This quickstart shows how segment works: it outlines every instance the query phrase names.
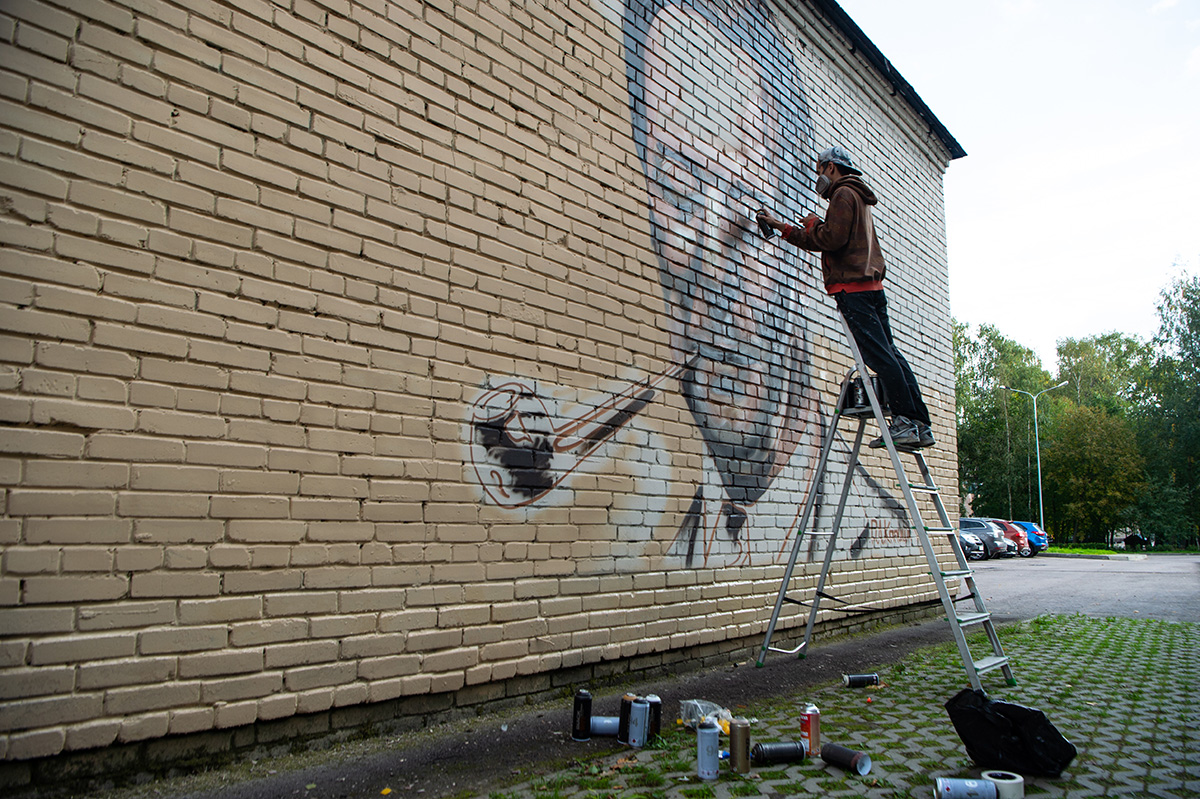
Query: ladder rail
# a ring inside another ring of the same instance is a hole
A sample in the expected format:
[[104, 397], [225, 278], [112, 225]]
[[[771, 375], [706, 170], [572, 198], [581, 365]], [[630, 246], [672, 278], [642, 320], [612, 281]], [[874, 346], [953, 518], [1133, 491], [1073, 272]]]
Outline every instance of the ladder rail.
[[[782, 606], [788, 599], [787, 594], [803, 537], [811, 518], [816, 495], [821, 489], [853, 374], [859, 375], [874, 418], [881, 430], [881, 438], [901, 489], [909, 529], [917, 535], [971, 686], [982, 691], [980, 673], [1001, 668], [1009, 685], [1015, 684], [1009, 659], [1004, 655], [1002, 645], [962, 548], [926, 459], [918, 449], [903, 451], [914, 456], [922, 482], [918, 487], [913, 485], [902, 462], [860, 350], [847, 321], [839, 309], [838, 313], [856, 366], [847, 373], [827, 428], [818, 467], [812, 482], [785, 573], [764, 639], [757, 665], [762, 666], [768, 651], [803, 654], [807, 651], [825, 590], [855, 468], [858, 464], [866, 420], [861, 413], [831, 531], [828, 535], [824, 559], [808, 618], [802, 643], [792, 650], [770, 647]], [[986, 633], [994, 655], [977, 660], [971, 653], [964, 627], [981, 623]], [[946, 584], [946, 576], [960, 577], [969, 589], [976, 613], [960, 614]], [[956, 569], [944, 570], [929, 534], [935, 531], [946, 533]], [[940, 527], [926, 527], [916, 496], [917, 492], [928, 495]]]
[[[797, 526], [792, 549], [759, 655], [757, 665], [762, 667], [783, 606], [794, 569], [815, 505], [816, 497], [820, 489], [820, 480], [825, 472], [834, 441], [838, 418], [838, 409], [848, 390], [848, 386], [844, 383], [837, 403], [826, 427], [827, 432], [818, 461], [817, 469]], [[792, 654], [800, 652], [806, 647], [806, 642], [791, 650], [774, 650]]]
[[823, 566], [818, 581], [813, 601], [811, 604], [801, 651], [807, 651], [820, 607], [821, 599], [832, 563], [832, 557], [834, 552], [853, 478], [853, 466], [860, 450], [865, 428], [865, 420], [860, 420], [852, 450], [851, 456], [832, 524], [831, 533], [827, 539]]

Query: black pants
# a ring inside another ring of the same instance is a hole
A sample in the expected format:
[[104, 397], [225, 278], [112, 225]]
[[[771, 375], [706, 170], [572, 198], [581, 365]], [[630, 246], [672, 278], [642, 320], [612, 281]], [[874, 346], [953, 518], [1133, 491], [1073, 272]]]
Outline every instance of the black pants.
[[887, 313], [887, 304], [884, 290], [851, 293], [839, 292], [832, 296], [845, 317], [866, 365], [877, 374], [883, 384], [893, 415], [899, 415], [926, 424], [930, 424], [930, 417], [915, 377], [906, 361], [894, 344]]

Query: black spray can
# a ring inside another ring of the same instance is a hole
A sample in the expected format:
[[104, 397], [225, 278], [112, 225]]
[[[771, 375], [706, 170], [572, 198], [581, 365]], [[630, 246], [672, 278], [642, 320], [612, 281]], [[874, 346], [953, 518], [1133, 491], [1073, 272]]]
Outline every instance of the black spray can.
[[756, 765], [762, 765], [780, 763], [802, 762], [807, 752], [803, 741], [784, 742], [756, 743], [751, 750], [751, 761]]
[[852, 688], [859, 688], [880, 685], [880, 679], [878, 673], [867, 673], [865, 674], [843, 674], [843, 682], [844, 686]]
[[630, 717], [632, 709], [632, 704], [637, 698], [633, 693], [627, 693], [622, 697], [620, 706], [617, 739], [619, 743], [625, 744], [629, 744], [629, 735]]
[[821, 757], [825, 762], [856, 773], [861, 776], [865, 776], [870, 772], [872, 764], [871, 758], [867, 753], [850, 749], [846, 747], [834, 744], [825, 744], [820, 751]]
[[645, 698], [649, 706], [650, 719], [647, 743], [651, 742], [661, 734], [662, 710], [662, 701], [660, 697], [654, 694], [649, 694]]
[[575, 695], [572, 722], [572, 740], [579, 741], [586, 741], [591, 739], [591, 720], [592, 698], [590, 692], [585, 689], [579, 689]]

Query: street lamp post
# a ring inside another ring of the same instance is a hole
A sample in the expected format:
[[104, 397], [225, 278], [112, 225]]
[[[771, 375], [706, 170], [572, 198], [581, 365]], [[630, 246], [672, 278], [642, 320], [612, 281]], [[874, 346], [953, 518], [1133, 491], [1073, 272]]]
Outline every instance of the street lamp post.
[[1042, 491], [1042, 478], [1040, 458], [1040, 446], [1038, 430], [1037, 399], [1044, 393], [1066, 386], [1069, 382], [1064, 380], [1060, 383], [1035, 394], [1025, 391], [1002, 385], [1001, 389], [1030, 396], [1033, 401], [1033, 412], [1035, 432], [1035, 449], [1036, 455], [1039, 498], [1039, 525], [1043, 531], [1045, 530]]

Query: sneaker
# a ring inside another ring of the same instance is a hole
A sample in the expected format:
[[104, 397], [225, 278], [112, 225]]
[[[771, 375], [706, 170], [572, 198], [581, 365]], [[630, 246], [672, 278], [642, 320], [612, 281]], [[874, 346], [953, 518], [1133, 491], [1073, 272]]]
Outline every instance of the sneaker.
[[[903, 416], [895, 416], [889, 426], [889, 432], [894, 445], [898, 448], [914, 448], [920, 446], [919, 424]], [[869, 447], [879, 449], [885, 446], [882, 436], [870, 442]]]
[[934, 446], [936, 442], [930, 426], [927, 424], [917, 422], [919, 440], [915, 447], [919, 448], [925, 448]]

